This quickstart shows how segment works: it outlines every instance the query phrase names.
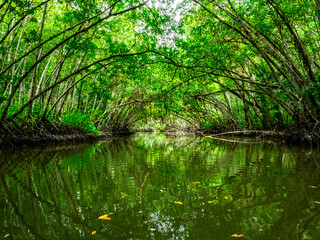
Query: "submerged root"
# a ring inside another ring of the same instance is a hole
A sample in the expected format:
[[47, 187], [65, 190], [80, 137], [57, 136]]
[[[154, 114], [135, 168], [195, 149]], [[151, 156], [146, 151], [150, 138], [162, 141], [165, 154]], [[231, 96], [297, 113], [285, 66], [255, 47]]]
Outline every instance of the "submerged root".
[[293, 128], [289, 131], [287, 131], [287, 138], [288, 142], [295, 143], [305, 143], [317, 146], [320, 146], [320, 128], [318, 124], [318, 123], [311, 125], [301, 128], [295, 127], [297, 128]]
[[222, 136], [241, 136], [261, 138], [276, 139], [280, 140], [285, 143], [298, 144], [306, 144], [314, 146], [320, 146], [320, 128], [317, 123], [303, 128], [296, 127], [283, 131], [267, 131], [261, 130], [257, 131], [253, 130], [242, 130], [234, 131], [220, 132], [212, 135], [208, 135], [205, 137], [214, 138], [219, 138]]

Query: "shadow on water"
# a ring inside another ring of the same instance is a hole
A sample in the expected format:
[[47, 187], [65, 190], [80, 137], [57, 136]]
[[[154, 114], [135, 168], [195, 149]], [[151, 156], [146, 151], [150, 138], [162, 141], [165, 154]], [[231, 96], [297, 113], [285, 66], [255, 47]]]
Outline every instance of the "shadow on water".
[[[233, 233], [244, 234], [244, 239], [320, 239], [320, 195], [319, 167], [320, 160], [318, 151], [303, 148], [279, 146], [271, 143], [249, 143], [245, 144], [220, 141], [214, 139], [185, 136], [170, 137], [163, 134], [149, 134], [143, 133], [124, 138], [118, 138], [90, 145], [64, 146], [45, 148], [23, 148], [0, 152], [0, 238], [7, 236], [7, 239], [207, 239], [229, 239]], [[98, 219], [103, 214], [109, 214], [110, 221]], [[91, 231], [98, 231], [93, 237]]]

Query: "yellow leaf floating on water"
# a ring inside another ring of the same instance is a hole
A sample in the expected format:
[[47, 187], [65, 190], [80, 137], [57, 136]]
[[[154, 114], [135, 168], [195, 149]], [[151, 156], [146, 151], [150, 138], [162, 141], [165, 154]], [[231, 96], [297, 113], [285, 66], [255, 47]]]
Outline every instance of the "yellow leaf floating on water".
[[110, 220], [111, 220], [110, 216], [109, 218], [108, 215], [103, 215], [99, 217], [99, 219]]
[[315, 189], [319, 187], [315, 186], [308, 186], [310, 188], [312, 188]]
[[202, 182], [193, 182], [193, 184], [200, 184]]
[[97, 231], [92, 231], [92, 235], [96, 234]]
[[315, 204], [320, 204], [320, 201], [314, 201]]
[[178, 204], [183, 205], [183, 203], [179, 201], [174, 201], [175, 204]]
[[245, 235], [241, 234], [236, 234], [238, 233], [231, 235], [231, 237], [243, 237]]

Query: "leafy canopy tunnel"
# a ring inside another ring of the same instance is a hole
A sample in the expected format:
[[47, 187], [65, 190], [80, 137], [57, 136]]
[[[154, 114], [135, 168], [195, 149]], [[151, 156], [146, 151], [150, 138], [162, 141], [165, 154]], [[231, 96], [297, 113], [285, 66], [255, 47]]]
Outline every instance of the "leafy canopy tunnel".
[[[245, 0], [241, 1], [231, 0], [224, 1], [216, 0], [165, 0], [159, 1], [115, 0], [6, 0], [0, 2], [0, 113], [0, 130], [5, 136], [46, 135], [69, 132], [75, 129], [87, 132], [110, 131], [122, 132], [131, 129], [152, 128], [163, 130], [169, 127], [189, 128], [220, 131], [239, 129], [283, 130], [297, 127], [312, 131], [314, 137], [320, 137], [317, 133], [320, 116], [320, 0]], [[66, 126], [63, 130], [59, 126]]]

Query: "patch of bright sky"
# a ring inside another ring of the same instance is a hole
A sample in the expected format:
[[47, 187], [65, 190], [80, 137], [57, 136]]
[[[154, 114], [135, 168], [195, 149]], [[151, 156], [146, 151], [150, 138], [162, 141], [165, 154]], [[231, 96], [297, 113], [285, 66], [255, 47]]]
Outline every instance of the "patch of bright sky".
[[182, 19], [183, 16], [182, 11], [180, 7], [183, 4], [184, 0], [173, 0], [172, 3], [173, 4], [168, 5], [168, 1], [151, 0], [151, 4], [154, 6], [159, 9], [166, 9], [170, 11], [175, 13], [174, 19], [177, 23], [178, 22]]
[[165, 32], [160, 36], [158, 36], [158, 45], [162, 46], [175, 47], [174, 40], [175, 38], [179, 37], [179, 38], [183, 37], [176, 32], [176, 28], [181, 22], [184, 15], [186, 11], [192, 7], [187, 3], [189, 1], [183, 0], [151, 0], [148, 4], [160, 10], [161, 13], [170, 16], [170, 23], [167, 25], [162, 26], [162, 30]]

